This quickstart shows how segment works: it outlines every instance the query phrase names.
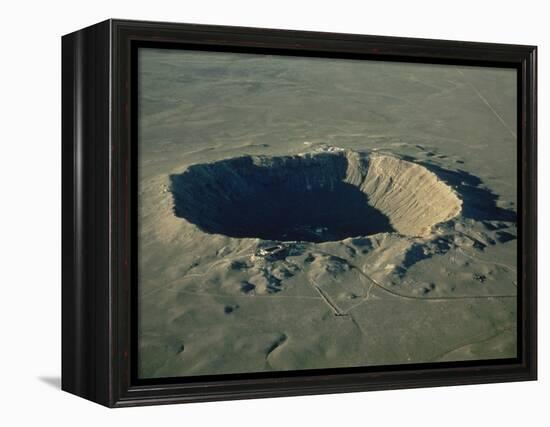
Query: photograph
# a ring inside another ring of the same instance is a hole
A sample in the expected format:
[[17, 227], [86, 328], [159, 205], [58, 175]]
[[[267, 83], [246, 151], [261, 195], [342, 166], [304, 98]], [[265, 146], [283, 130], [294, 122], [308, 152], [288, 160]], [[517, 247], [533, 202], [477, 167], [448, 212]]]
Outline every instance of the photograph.
[[517, 67], [469, 65], [236, 52], [160, 47], [136, 49], [137, 227], [137, 378], [148, 379], [436, 363], [517, 359], [518, 353], [518, 72]]
[[550, 194], [544, 190], [550, 183], [550, 127], [543, 118], [549, 116], [550, 31], [542, 2], [463, 1], [452, 5], [433, 0], [375, 2], [294, 0], [263, 2], [248, 0], [55, 2], [27, 1], [3, 4], [2, 128], [2, 192], [3, 292], [0, 302], [3, 380], [0, 426], [123, 427], [354, 427], [360, 424], [412, 427], [539, 427], [548, 417], [550, 335], [543, 330], [550, 322], [550, 262]]

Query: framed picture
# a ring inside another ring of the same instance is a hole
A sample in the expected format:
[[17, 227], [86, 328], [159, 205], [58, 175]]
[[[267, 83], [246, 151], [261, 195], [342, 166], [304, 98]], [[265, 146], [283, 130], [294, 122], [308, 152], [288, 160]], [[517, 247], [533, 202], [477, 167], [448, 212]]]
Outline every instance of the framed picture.
[[110, 407], [529, 380], [536, 380], [536, 47], [527, 46], [182, 24], [109, 20], [62, 37], [63, 322], [62, 389]]

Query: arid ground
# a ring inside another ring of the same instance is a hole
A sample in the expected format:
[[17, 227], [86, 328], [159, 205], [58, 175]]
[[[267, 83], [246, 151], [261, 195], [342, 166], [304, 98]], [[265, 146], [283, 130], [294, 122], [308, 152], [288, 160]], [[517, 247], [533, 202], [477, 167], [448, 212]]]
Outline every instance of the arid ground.
[[510, 69], [149, 49], [139, 50], [139, 375], [145, 378], [509, 358], [516, 356], [517, 235], [516, 72]]

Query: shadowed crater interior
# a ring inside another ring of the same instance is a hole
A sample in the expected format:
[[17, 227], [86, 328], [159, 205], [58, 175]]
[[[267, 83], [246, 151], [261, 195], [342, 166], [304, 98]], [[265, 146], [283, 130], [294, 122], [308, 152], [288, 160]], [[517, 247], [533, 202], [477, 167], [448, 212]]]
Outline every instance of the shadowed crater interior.
[[[404, 214], [414, 222], [415, 218], [426, 218], [426, 208], [416, 196], [424, 194], [415, 187], [418, 183], [414, 175], [400, 177], [403, 173], [407, 174], [411, 163], [379, 155], [375, 161], [358, 153], [347, 151], [278, 157], [247, 156], [192, 166], [182, 173], [170, 176], [175, 215], [197, 225], [202, 231], [238, 238], [259, 238], [268, 240], [317, 242], [341, 240], [348, 237], [363, 236], [386, 232], [398, 231], [404, 234], [415, 235], [425, 232], [422, 221], [407, 226], [401, 221]], [[437, 199], [438, 192], [434, 182], [439, 184], [435, 176], [423, 168], [413, 165], [434, 178], [429, 184], [429, 197]], [[389, 158], [387, 167], [379, 164], [381, 158]], [[443, 198], [442, 203], [447, 206], [450, 201]], [[409, 181], [413, 186], [407, 188]]]

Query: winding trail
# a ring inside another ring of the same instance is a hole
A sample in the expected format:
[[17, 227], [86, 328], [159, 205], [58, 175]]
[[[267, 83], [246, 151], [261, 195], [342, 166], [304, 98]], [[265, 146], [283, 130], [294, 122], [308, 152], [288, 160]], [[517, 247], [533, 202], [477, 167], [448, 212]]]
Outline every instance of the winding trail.
[[[357, 271], [361, 275], [371, 282], [375, 286], [387, 293], [400, 298], [419, 300], [441, 301], [450, 300], [486, 299], [493, 298], [516, 298], [517, 295], [508, 294], [486, 295], [455, 296], [441, 297], [425, 297], [402, 294], [392, 290], [381, 284], [363, 271], [358, 267], [342, 257], [336, 257], [341, 261], [345, 262], [351, 268]], [[318, 252], [324, 255], [334, 257], [335, 255], [322, 252]], [[351, 308], [346, 311], [348, 311], [355, 307], [364, 303], [366, 299]]]
[[[339, 307], [321, 288], [313, 279], [308, 276], [301, 266], [297, 266], [305, 276], [319, 296], [285, 295], [260, 295], [254, 294], [248, 295], [215, 293], [188, 291], [181, 289], [167, 288], [176, 282], [194, 277], [201, 277], [208, 273], [214, 268], [221, 264], [230, 263], [235, 260], [243, 257], [243, 253], [238, 253], [233, 256], [212, 263], [205, 271], [197, 273], [188, 273], [194, 267], [190, 267], [188, 271], [181, 276], [167, 282], [158, 288], [140, 296], [142, 299], [164, 290], [169, 292], [186, 294], [196, 296], [227, 298], [262, 298], [315, 300], [322, 301], [327, 305], [335, 316], [351, 316], [351, 311], [369, 301], [372, 288], [375, 287], [388, 294], [398, 298], [423, 301], [442, 301], [457, 300], [496, 299], [517, 298], [516, 294], [478, 295], [466, 295], [439, 297], [419, 296], [403, 294], [390, 289], [379, 282], [366, 273], [360, 268], [346, 259], [323, 251], [316, 251], [315, 253], [336, 259], [346, 264], [362, 276], [370, 283], [365, 296], [356, 304], [344, 310]], [[465, 256], [478, 261], [489, 263], [491, 262], [484, 260], [479, 260], [461, 250], [459, 252]], [[513, 270], [507, 265], [498, 263], [498, 265]]]

